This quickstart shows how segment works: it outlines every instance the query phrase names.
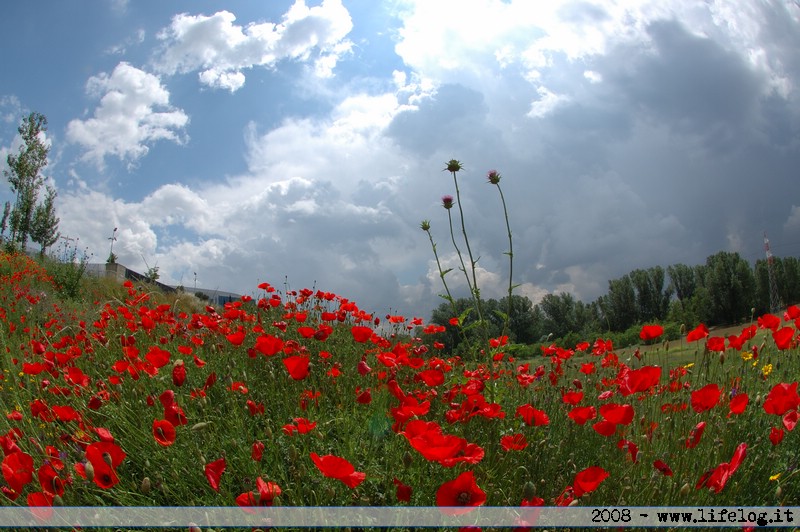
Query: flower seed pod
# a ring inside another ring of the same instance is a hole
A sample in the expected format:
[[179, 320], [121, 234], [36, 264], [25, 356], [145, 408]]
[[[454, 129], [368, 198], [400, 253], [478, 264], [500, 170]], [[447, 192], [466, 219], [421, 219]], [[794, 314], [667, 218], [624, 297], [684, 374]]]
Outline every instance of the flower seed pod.
[[92, 481], [94, 478], [94, 468], [92, 464], [92, 463], [87, 461], [85, 464], [84, 469], [86, 476], [87, 480]]

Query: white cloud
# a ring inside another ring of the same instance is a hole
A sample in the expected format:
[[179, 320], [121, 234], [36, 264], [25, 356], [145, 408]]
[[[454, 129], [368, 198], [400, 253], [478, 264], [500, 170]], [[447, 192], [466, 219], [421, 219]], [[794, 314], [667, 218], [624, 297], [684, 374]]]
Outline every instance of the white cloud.
[[149, 149], [147, 145], [159, 140], [169, 140], [179, 143], [186, 141], [180, 132], [187, 124], [190, 118], [180, 109], [173, 108], [169, 103], [169, 93], [157, 77], [121, 61], [110, 75], [106, 73], [91, 77], [86, 84], [87, 93], [95, 97], [100, 97], [100, 103], [91, 118], [84, 120], [74, 119], [67, 126], [67, 140], [81, 145], [86, 149], [84, 159], [95, 162], [99, 168], [103, 166], [104, 158], [109, 155], [115, 156], [122, 160], [134, 161], [146, 154]]
[[235, 24], [236, 16], [228, 11], [221, 11], [211, 16], [182, 14], [174, 16], [170, 26], [158, 34], [165, 44], [163, 52], [157, 61], [159, 71], [170, 74], [199, 70], [199, 80], [205, 85], [235, 92], [245, 84], [244, 70], [257, 66], [271, 68], [284, 59], [312, 61], [315, 74], [320, 77], [330, 77], [339, 59], [351, 49], [351, 43], [346, 38], [353, 26], [349, 13], [339, 0], [324, 0], [320, 5], [309, 8], [303, 0], [296, 0], [278, 24], [269, 22], [251, 23], [243, 27]]

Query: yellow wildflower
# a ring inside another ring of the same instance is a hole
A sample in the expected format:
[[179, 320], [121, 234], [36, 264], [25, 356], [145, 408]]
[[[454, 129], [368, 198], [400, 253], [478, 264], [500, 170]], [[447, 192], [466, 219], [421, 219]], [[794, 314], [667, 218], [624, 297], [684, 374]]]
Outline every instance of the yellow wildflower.
[[742, 356], [743, 361], [748, 361], [752, 359], [754, 357], [753, 356], [752, 352], [746, 351], [741, 353], [741, 358]]
[[764, 377], [767, 377], [771, 373], [773, 368], [772, 364], [766, 364], [766, 365], [762, 367], [762, 373]]
[[769, 478], [770, 481], [774, 481], [778, 480], [781, 475], [781, 473], [776, 473], [778, 474], [771, 475]]

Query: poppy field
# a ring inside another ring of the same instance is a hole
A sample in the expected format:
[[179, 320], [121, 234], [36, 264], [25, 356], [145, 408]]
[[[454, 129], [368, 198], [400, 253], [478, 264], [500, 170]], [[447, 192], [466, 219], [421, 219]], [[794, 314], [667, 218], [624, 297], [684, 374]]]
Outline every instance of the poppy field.
[[[278, 289], [263, 282], [255, 295], [218, 308], [193, 306], [181, 299], [168, 300], [148, 286], [91, 284], [80, 301], [61, 300], [43, 264], [23, 255], [0, 254], [0, 391], [3, 505], [45, 506], [272, 506], [470, 506], [563, 505], [778, 506], [798, 503], [798, 347], [799, 308], [790, 306], [782, 315], [763, 315], [734, 336], [716, 337], [701, 324], [686, 332], [680, 343], [697, 346], [693, 362], [673, 362], [667, 346], [621, 360], [611, 342], [598, 337], [570, 346], [549, 345], [510, 357], [504, 337], [490, 338], [474, 361], [445, 357], [435, 337], [441, 326], [426, 324], [421, 318], [371, 315], [343, 296], [322, 291]], [[659, 343], [660, 325], [644, 325], [641, 342]]]

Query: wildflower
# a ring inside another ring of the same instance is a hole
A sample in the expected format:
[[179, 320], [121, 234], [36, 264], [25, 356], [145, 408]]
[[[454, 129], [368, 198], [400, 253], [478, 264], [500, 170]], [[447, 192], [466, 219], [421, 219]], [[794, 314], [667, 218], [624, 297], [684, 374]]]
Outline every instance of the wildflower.
[[165, 447], [171, 445], [175, 442], [176, 434], [174, 425], [169, 421], [165, 419], [160, 420], [154, 420], [152, 429], [154, 437], [157, 443]]
[[345, 459], [334, 455], [328, 455], [320, 456], [312, 452], [310, 456], [315, 465], [324, 476], [338, 480], [351, 488], [357, 487], [366, 477], [365, 473], [356, 471], [353, 465]]
[[646, 341], [651, 340], [657, 338], [662, 335], [664, 331], [662, 326], [658, 325], [646, 325], [642, 327], [639, 335], [642, 340]]
[[753, 353], [748, 351], [746, 351], [741, 353], [741, 357], [743, 361], [748, 361], [752, 359], [753, 357]]
[[[459, 475], [456, 479], [449, 481], [443, 483], [437, 491], [436, 496], [436, 500], [437, 506], [450, 507], [476, 507], [484, 504], [486, 500], [486, 493], [476, 484], [473, 471], [468, 471]], [[454, 514], [467, 513], [469, 509], [453, 511]]]
[[598, 487], [600, 483], [608, 477], [609, 473], [599, 466], [591, 466], [577, 473], [573, 484], [574, 496], [579, 497], [584, 494], [592, 492]]
[[781, 473], [777, 473], [777, 474], [772, 475], [769, 477], [769, 481], [775, 481], [779, 479], [781, 475]]
[[766, 365], [762, 367], [761, 371], [764, 377], [766, 377], [770, 375], [773, 369], [773, 368], [772, 364], [766, 364]]
[[500, 182], [501, 176], [497, 170], [491, 169], [487, 174], [488, 182], [492, 184], [496, 185]]
[[463, 169], [463, 166], [461, 162], [457, 160], [453, 159], [452, 159], [446, 163], [446, 167], [444, 170], [451, 172], [457, 172]]
[[424, 231], [429, 231], [431, 226], [429, 220], [423, 220], [420, 225], [420, 228]]
[[719, 401], [721, 394], [721, 390], [717, 384], [710, 384], [692, 392], [691, 397], [691, 406], [695, 412], [700, 413], [713, 408]]
[[454, 200], [452, 196], [450, 195], [445, 195], [443, 196], [442, 197], [442, 205], [445, 209], [449, 209], [448, 210], [452, 208], [454, 204]]
[[412, 493], [412, 487], [405, 484], [401, 481], [395, 477], [392, 482], [396, 485], [396, 497], [399, 502], [410, 502], [411, 497]]
[[226, 467], [226, 462], [224, 457], [210, 463], [205, 466], [205, 475], [212, 489], [219, 492], [219, 485], [222, 473], [223, 473]]

